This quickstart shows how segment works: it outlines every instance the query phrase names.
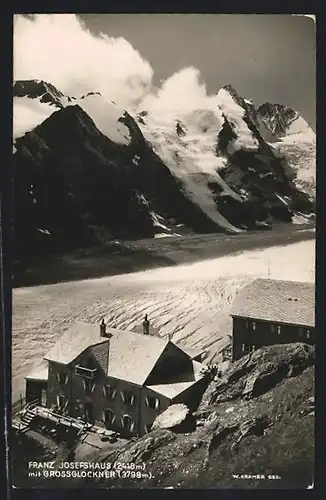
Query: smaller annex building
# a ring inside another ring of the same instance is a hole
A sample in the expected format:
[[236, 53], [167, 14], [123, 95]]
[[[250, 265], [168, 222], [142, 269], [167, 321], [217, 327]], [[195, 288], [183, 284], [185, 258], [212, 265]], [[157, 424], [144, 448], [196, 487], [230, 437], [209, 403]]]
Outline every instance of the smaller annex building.
[[296, 342], [315, 343], [315, 287], [313, 283], [285, 281], [259, 278], [251, 282], [240, 291], [231, 308], [231, 315], [233, 320], [232, 339], [232, 357], [233, 361], [254, 350], [267, 345]]

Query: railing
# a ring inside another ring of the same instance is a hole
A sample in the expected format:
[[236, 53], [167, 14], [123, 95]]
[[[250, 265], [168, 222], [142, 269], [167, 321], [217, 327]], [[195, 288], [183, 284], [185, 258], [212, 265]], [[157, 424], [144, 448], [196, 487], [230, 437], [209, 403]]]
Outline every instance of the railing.
[[40, 403], [38, 399], [35, 399], [27, 403], [23, 409], [23, 411], [24, 413], [37, 407]]
[[44, 416], [46, 419], [47, 417], [50, 419], [55, 419], [57, 424], [60, 424], [65, 423], [70, 425], [71, 426], [76, 426], [82, 429], [83, 430], [88, 427], [88, 426], [87, 422], [85, 422], [76, 418], [56, 413], [51, 410], [47, 408], [42, 408], [40, 412], [39, 411], [40, 416]]

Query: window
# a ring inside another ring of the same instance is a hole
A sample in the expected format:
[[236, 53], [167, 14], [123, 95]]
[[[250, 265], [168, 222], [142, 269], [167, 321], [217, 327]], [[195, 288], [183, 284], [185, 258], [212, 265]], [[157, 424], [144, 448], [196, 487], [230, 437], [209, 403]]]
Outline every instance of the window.
[[134, 406], [136, 403], [136, 398], [134, 394], [130, 391], [121, 391], [121, 398], [124, 404], [128, 405], [129, 406]]
[[254, 352], [256, 350], [256, 346], [254, 345], [252, 345], [250, 350], [252, 351], [250, 352]]
[[94, 392], [96, 385], [96, 384], [91, 381], [93, 380], [85, 379], [83, 377], [82, 382], [85, 392]]
[[245, 352], [245, 344], [242, 344], [242, 352]]
[[157, 397], [153, 397], [149, 396], [145, 398], [145, 403], [147, 407], [157, 410], [159, 410], [160, 405], [160, 401]]
[[134, 430], [134, 426], [135, 426], [134, 422], [131, 416], [129, 415], [123, 415], [121, 419], [121, 424], [123, 428], [131, 432]]
[[270, 329], [271, 333], [274, 333], [275, 331], [275, 325], [274, 324], [270, 324]]
[[310, 339], [311, 337], [311, 333], [309, 329], [307, 329], [306, 334], [307, 339]]
[[254, 330], [255, 332], [256, 328], [256, 323], [254, 320], [252, 323], [252, 330]]
[[245, 329], [248, 329], [249, 328], [249, 324], [248, 320], [245, 320], [245, 324], [244, 322], [245, 325]]
[[58, 381], [60, 385], [63, 385], [68, 383], [69, 375], [67, 373], [63, 372], [57, 372], [56, 375]]
[[63, 394], [58, 394], [56, 398], [57, 400], [57, 405], [59, 409], [63, 410], [67, 407], [68, 403], [68, 402]]
[[277, 327], [277, 334], [280, 335], [281, 333], [281, 327], [279, 324]]
[[113, 410], [109, 409], [105, 409], [103, 412], [103, 421], [107, 427], [108, 426], [114, 424], [116, 419], [116, 416]]
[[103, 388], [104, 394], [109, 400], [113, 400], [115, 398], [116, 394], [116, 389], [110, 385], [105, 385]]

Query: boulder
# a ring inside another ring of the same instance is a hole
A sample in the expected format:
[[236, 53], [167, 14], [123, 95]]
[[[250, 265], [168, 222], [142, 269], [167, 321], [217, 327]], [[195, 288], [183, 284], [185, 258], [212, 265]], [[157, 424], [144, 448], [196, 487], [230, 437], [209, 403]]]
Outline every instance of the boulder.
[[153, 424], [152, 429], [154, 430], [159, 428], [164, 429], [171, 429], [179, 425], [186, 420], [189, 413], [189, 408], [184, 404], [174, 404], [169, 407], [156, 418]]

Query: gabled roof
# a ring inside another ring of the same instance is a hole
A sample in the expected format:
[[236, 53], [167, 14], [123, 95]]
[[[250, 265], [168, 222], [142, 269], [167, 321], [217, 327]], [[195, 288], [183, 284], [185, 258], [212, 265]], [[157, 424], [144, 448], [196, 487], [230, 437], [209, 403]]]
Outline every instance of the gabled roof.
[[119, 330], [107, 328], [108, 332], [112, 333], [112, 337], [110, 341], [110, 349], [109, 358], [108, 375], [119, 379], [128, 381], [139, 385], [143, 385], [164, 350], [170, 342], [155, 336], [140, 334], [124, 330]]
[[174, 344], [181, 349], [183, 351], [193, 360], [200, 356], [201, 356], [207, 352], [203, 349], [187, 347], [188, 346], [184, 346], [178, 343]]
[[276, 280], [260, 279], [256, 279], [241, 290], [238, 296], [235, 300], [231, 309], [231, 315], [281, 323], [294, 324], [304, 326], [315, 327], [315, 287], [313, 283], [308, 283]]
[[29, 380], [42, 381], [47, 381], [48, 379], [48, 363], [44, 360], [42, 360], [38, 365], [33, 368], [30, 374], [25, 377], [25, 379]]
[[68, 364], [75, 360], [80, 354], [88, 348], [95, 345], [108, 342], [109, 338], [100, 337], [100, 333], [99, 326], [85, 323], [76, 323], [71, 326], [62, 336], [44, 357], [45, 360], [52, 361], [63, 364]]
[[44, 359], [64, 364], [70, 364], [83, 352], [88, 348], [103, 343], [108, 343], [110, 340], [108, 370], [107, 375], [116, 378], [134, 383], [142, 386], [149, 374], [152, 370], [169, 341], [161, 338], [113, 328], [106, 328], [107, 332], [113, 336], [110, 339], [100, 336], [100, 330], [99, 325], [95, 325], [82, 323], [77, 323], [70, 327], [57, 342]]

